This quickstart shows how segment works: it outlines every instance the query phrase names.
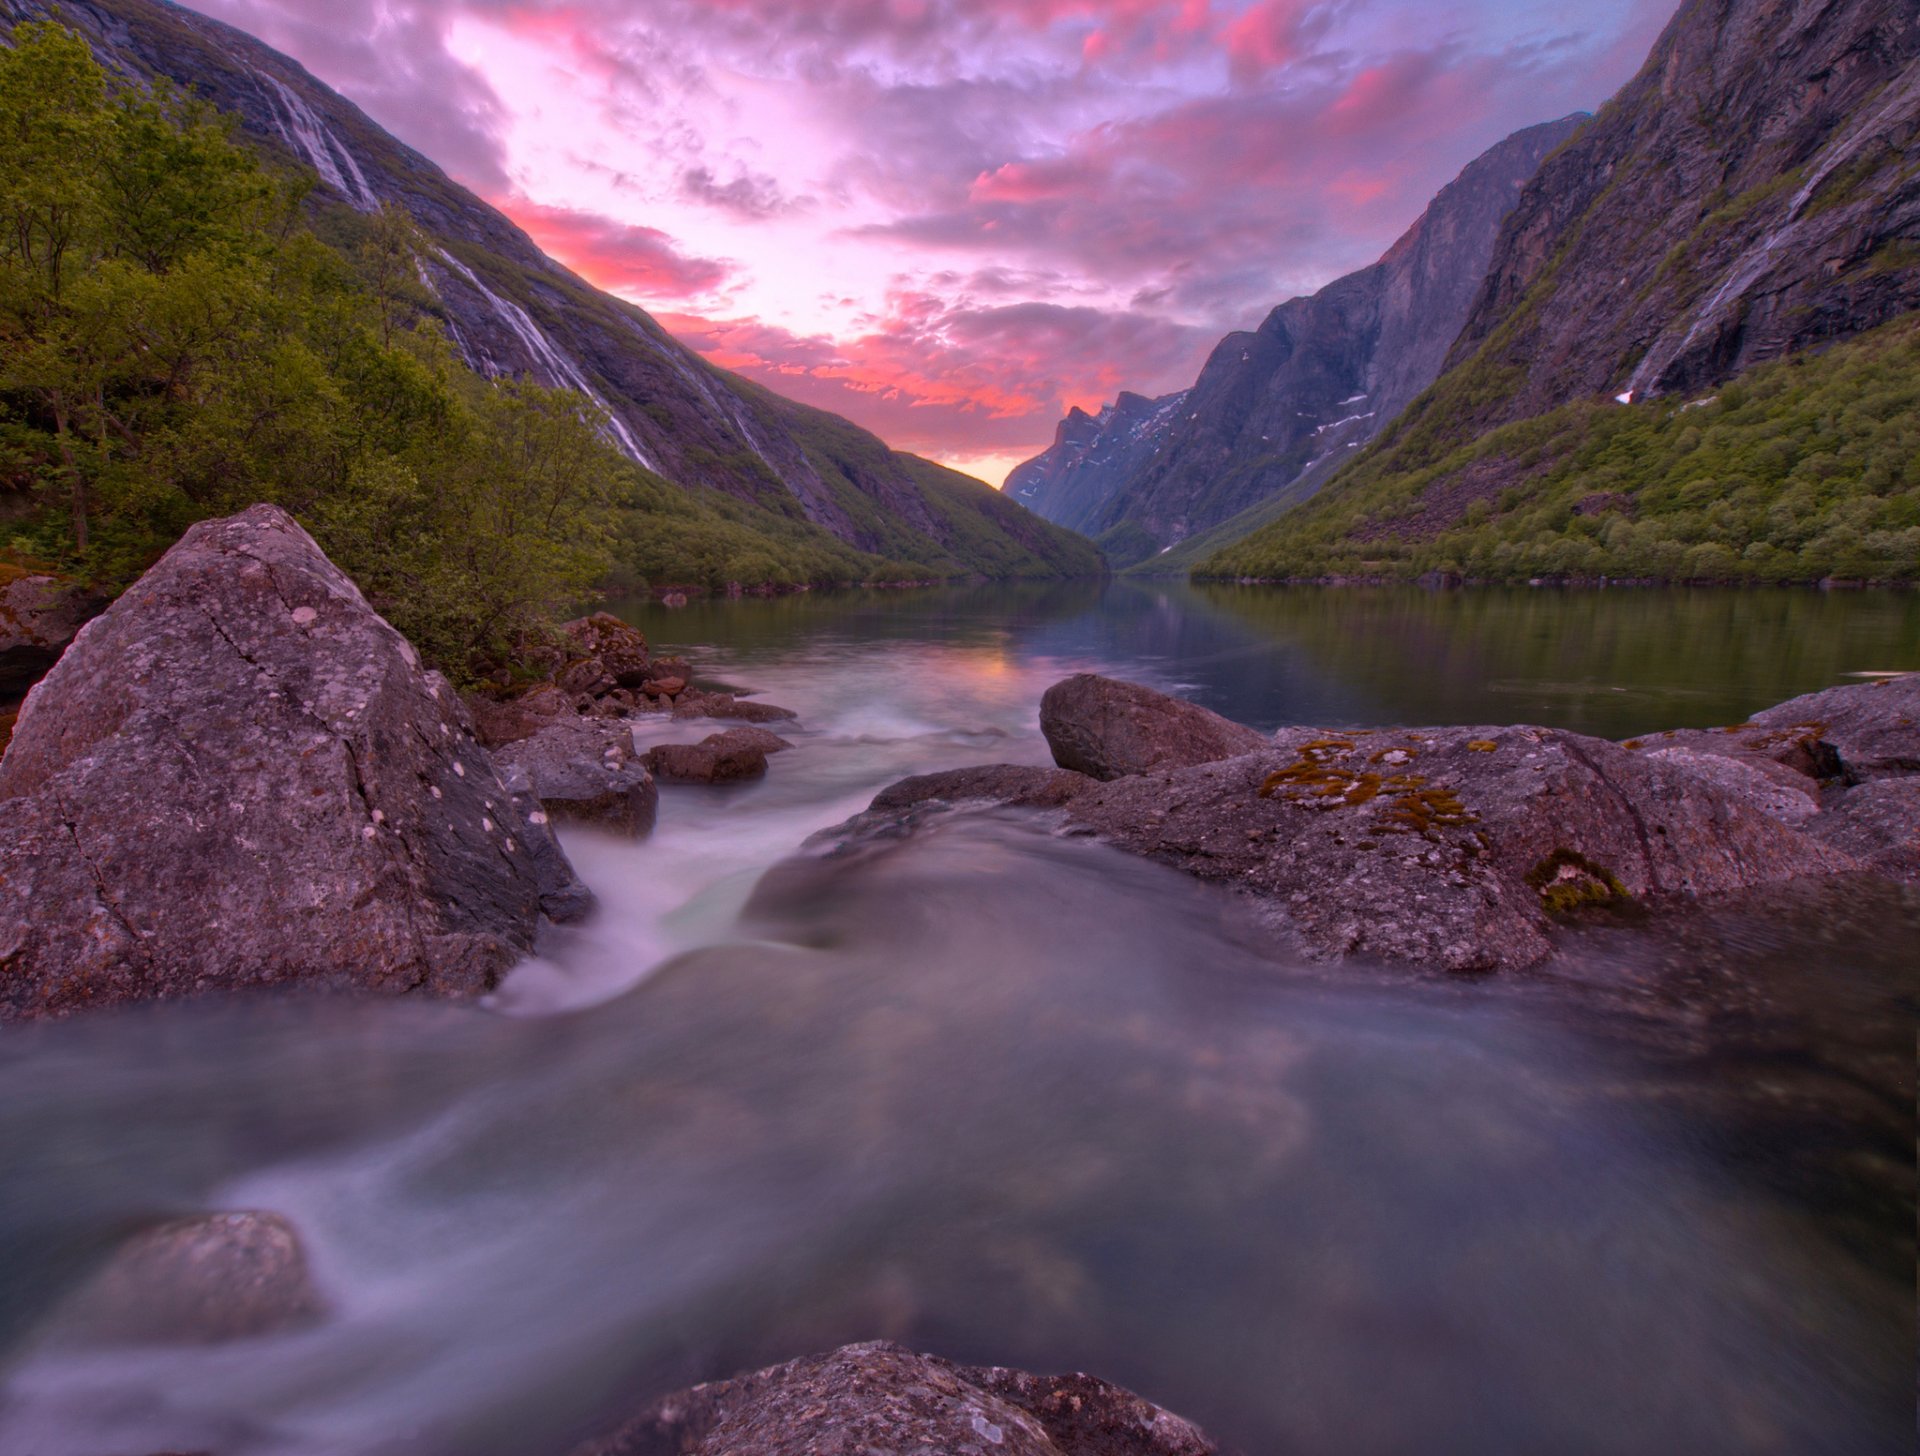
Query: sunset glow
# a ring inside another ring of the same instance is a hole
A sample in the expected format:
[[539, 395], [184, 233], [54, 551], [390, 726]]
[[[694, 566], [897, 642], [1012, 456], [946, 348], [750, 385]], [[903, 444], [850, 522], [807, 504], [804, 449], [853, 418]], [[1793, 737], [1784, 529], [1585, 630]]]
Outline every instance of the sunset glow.
[[610, 0], [198, 0], [198, 8], [248, 29], [294, 57], [516, 220], [545, 250], [600, 286], [635, 301], [719, 364], [863, 424], [891, 442], [993, 479], [1046, 444], [1066, 407], [1185, 386], [1223, 331], [1254, 326], [1274, 304], [1374, 259], [1463, 164], [1513, 129], [1600, 103], [1641, 61], [1673, 1], [1399, 0]]

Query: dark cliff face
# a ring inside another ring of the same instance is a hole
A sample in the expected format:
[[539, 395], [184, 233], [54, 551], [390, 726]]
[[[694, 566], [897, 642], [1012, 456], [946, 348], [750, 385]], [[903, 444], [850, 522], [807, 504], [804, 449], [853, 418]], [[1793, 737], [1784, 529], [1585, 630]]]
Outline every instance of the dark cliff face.
[[1098, 570], [1098, 559], [1082, 542], [1007, 506], [988, 486], [898, 453], [839, 417], [782, 398], [709, 364], [672, 338], [646, 312], [591, 287], [548, 257], [508, 218], [452, 181], [430, 160], [402, 144], [293, 61], [239, 30], [160, 0], [0, 0], [0, 20], [52, 18], [82, 31], [106, 65], [132, 76], [166, 76], [236, 116], [250, 138], [310, 166], [319, 176], [319, 202], [369, 212], [387, 203], [405, 208], [435, 246], [422, 268], [449, 336], [472, 367], [491, 376], [523, 376], [588, 393], [608, 410], [610, 441], [633, 460], [683, 485], [713, 489], [809, 520], [859, 549], [906, 561], [976, 566], [982, 554], [1017, 569]]
[[1217, 346], [1192, 390], [1151, 405], [1179, 401], [1145, 429], [1119, 407], [1065, 421], [1054, 447], [1010, 476], [1008, 488], [1042, 514], [1094, 534], [1130, 524], [1166, 547], [1283, 491], [1304, 497], [1437, 377], [1473, 301], [1504, 219], [1543, 158], [1575, 131], [1583, 118], [1571, 117], [1518, 132], [1472, 162], [1379, 262], [1275, 309], [1256, 331], [1230, 334]]
[[1646, 66], [1573, 142], [1547, 161], [1516, 204], [1449, 365], [1472, 367], [1500, 388], [1478, 389], [1470, 423], [1482, 426], [1535, 415], [1581, 396], [1677, 393], [1707, 387], [1768, 358], [1860, 333], [1920, 304], [1920, 9], [1911, 0], [1687, 0], [1656, 46]]
[[1093, 416], [1076, 406], [1057, 428], [1055, 443], [1049, 450], [1016, 468], [1007, 478], [1004, 492], [1046, 518], [1079, 531], [1097, 530], [1109, 501], [1148, 463], [1172, 431], [1188, 393], [1184, 391], [1152, 399], [1124, 390], [1115, 402]]

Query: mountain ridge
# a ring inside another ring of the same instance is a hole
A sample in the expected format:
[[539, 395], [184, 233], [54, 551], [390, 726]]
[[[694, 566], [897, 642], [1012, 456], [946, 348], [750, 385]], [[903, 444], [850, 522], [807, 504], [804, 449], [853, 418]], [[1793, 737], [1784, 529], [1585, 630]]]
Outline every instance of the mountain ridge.
[[1181, 401], [1179, 414], [1157, 409], [1152, 430], [1143, 435], [1138, 413], [1115, 408], [1063, 421], [1053, 448], [1016, 469], [1007, 487], [1036, 510], [1105, 541], [1122, 528], [1138, 532], [1149, 552], [1168, 549], [1284, 492], [1301, 499], [1329, 476], [1348, 452], [1367, 442], [1436, 377], [1468, 311], [1505, 215], [1542, 159], [1571, 136], [1586, 118], [1577, 114], [1517, 131], [1466, 164], [1376, 262], [1274, 308], [1256, 330], [1229, 333], [1214, 348], [1192, 389], [1151, 402]]
[[[1900, 470], [1849, 506], [1858, 530], [1883, 542], [1808, 553], [1842, 499], [1819, 465], [1885, 426], [1878, 417], [1836, 432], [1795, 425], [1770, 448], [1792, 458], [1739, 460], [1717, 490], [1745, 536], [1658, 492], [1692, 468], [1680, 455], [1611, 459], [1587, 490], [1617, 503], [1572, 515], [1533, 499], [1598, 439], [1623, 439], [1636, 430], [1594, 419], [1593, 409], [1699, 406], [1770, 365], [1878, 335], [1920, 307], [1920, 13], [1902, 0], [1687, 0], [1655, 45], [1645, 66], [1585, 129], [1545, 161], [1505, 224], [1484, 282], [1442, 376], [1318, 496], [1199, 564], [1202, 575], [1253, 576], [1468, 568], [1433, 542], [1470, 542], [1477, 525], [1510, 536], [1525, 524], [1529, 545], [1509, 553], [1501, 572], [1649, 575], [1621, 563], [1672, 560], [1646, 538], [1625, 549], [1601, 545], [1608, 513], [1633, 518], [1644, 498], [1693, 548], [1720, 531], [1732, 548], [1711, 579], [1801, 579], [1843, 560], [1905, 578]], [[1906, 352], [1881, 340], [1843, 365], [1869, 379], [1900, 375]], [[1790, 389], [1768, 376], [1783, 421], [1798, 421], [1799, 401], [1827, 397], [1818, 377]], [[1673, 432], [1687, 454], [1715, 447], [1703, 415], [1694, 430]], [[1765, 517], [1783, 495], [1797, 503], [1787, 526]], [[1665, 424], [1651, 420], [1640, 434], [1666, 440]], [[1647, 538], [1655, 522], [1640, 518], [1632, 528]], [[1749, 441], [1764, 424], [1742, 416]], [[1890, 470], [1880, 445], [1867, 453]]]

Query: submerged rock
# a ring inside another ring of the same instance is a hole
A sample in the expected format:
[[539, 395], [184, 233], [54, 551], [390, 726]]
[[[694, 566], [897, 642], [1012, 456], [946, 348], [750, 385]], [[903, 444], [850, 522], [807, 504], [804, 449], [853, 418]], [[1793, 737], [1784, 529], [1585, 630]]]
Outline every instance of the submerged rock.
[[658, 793], [652, 774], [635, 753], [631, 727], [613, 719], [555, 718], [535, 734], [500, 747], [494, 755], [502, 770], [523, 772], [544, 813], [556, 819], [595, 825], [635, 838], [645, 837], [654, 828]]
[[712, 692], [689, 688], [678, 695], [674, 702], [673, 714], [674, 718], [710, 718], [759, 724], [794, 720], [798, 715], [793, 710], [740, 698], [730, 693]]
[[83, 625], [106, 607], [108, 597], [72, 582], [49, 574], [27, 574], [0, 583], [0, 699], [17, 697], [39, 679], [52, 666]]
[[305, 1249], [294, 1226], [278, 1213], [242, 1211], [207, 1214], [166, 1222], [134, 1236], [111, 1255], [105, 1265], [58, 1314], [56, 1327], [62, 1339], [92, 1344], [217, 1343], [298, 1328], [322, 1316], [325, 1306], [313, 1283]]
[[[1078, 677], [1049, 690], [1042, 722], [1070, 720], [1068, 759], [1104, 770], [1108, 777], [1005, 765], [918, 776], [883, 790], [866, 813], [815, 838], [814, 845], [845, 848], [910, 832], [942, 806], [974, 801], [1055, 811], [1062, 827], [1156, 859], [1250, 898], [1267, 923], [1312, 957], [1365, 957], [1451, 971], [1518, 969], [1545, 959], [1557, 925], [1588, 912], [1870, 870], [1906, 878], [1920, 872], [1912, 777], [1826, 788], [1811, 774], [1831, 757], [1859, 775], [1886, 774], [1920, 754], [1908, 701], [1914, 682], [1843, 689], [1784, 705], [1731, 732], [1659, 736], [1622, 745], [1557, 730], [1529, 727], [1351, 730], [1288, 729], [1234, 756], [1113, 775], [1135, 743], [1181, 742], [1139, 725], [1189, 723], [1185, 705], [1138, 687]], [[1809, 739], [1808, 703], [1820, 706], [1819, 731], [1840, 739]], [[1071, 704], [1119, 701], [1119, 710], [1074, 712]]]
[[534, 864], [547, 830], [522, 816], [454, 694], [283, 510], [259, 505], [235, 517], [198, 524], [78, 639], [27, 699], [0, 769], [0, 1019], [264, 984], [337, 986], [384, 993], [480, 994], [530, 949], [543, 909], [580, 890], [563, 859]]
[[1057, 765], [1107, 781], [1158, 767], [1179, 767], [1221, 760], [1259, 749], [1267, 743], [1263, 735], [1197, 705], [1139, 685], [1091, 674], [1081, 674], [1053, 685], [1041, 699], [1040, 725]]
[[859, 1344], [667, 1396], [619, 1430], [579, 1447], [573, 1456], [856, 1456], [1140, 1456], [1214, 1456], [1218, 1449], [1197, 1427], [1125, 1390], [1087, 1375], [1038, 1376], [1012, 1370], [961, 1366], [886, 1342]]
[[646, 766], [661, 778], [685, 783], [720, 784], [762, 777], [767, 771], [767, 756], [792, 746], [788, 741], [764, 729], [749, 726], [712, 734], [697, 744], [670, 744], [653, 747], [646, 755]]

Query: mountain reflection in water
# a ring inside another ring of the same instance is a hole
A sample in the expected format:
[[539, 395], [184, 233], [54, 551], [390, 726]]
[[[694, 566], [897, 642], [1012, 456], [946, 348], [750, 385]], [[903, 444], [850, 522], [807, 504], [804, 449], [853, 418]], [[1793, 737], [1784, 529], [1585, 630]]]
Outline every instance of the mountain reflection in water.
[[[1539, 976], [1464, 984], [1275, 962], [1230, 901], [1176, 874], [1013, 815], [960, 814], [913, 839], [842, 858], [777, 859], [900, 773], [994, 759], [1040, 760], [1031, 714], [1044, 683], [1080, 665], [1177, 680], [1179, 660], [1070, 634], [1071, 615], [989, 624], [922, 606], [918, 632], [802, 631], [759, 650], [717, 641], [702, 660], [805, 715], [766, 783], [733, 794], [668, 791], [653, 844], [569, 840], [605, 909], [507, 986], [502, 1009], [264, 1001], [149, 1009], [8, 1034], [0, 1044], [0, 1452], [433, 1456], [560, 1452], [597, 1421], [674, 1387], [856, 1339], [884, 1337], [972, 1361], [1098, 1372], [1259, 1453], [1865, 1453], [1906, 1450], [1911, 1348], [1913, 905], [1869, 888], [1721, 910], [1670, 926], [1596, 927]], [[71, 1349], [44, 1336], [110, 1242], [143, 1220], [207, 1207], [279, 1209], [303, 1230], [331, 1312], [313, 1329], [206, 1348]]]

